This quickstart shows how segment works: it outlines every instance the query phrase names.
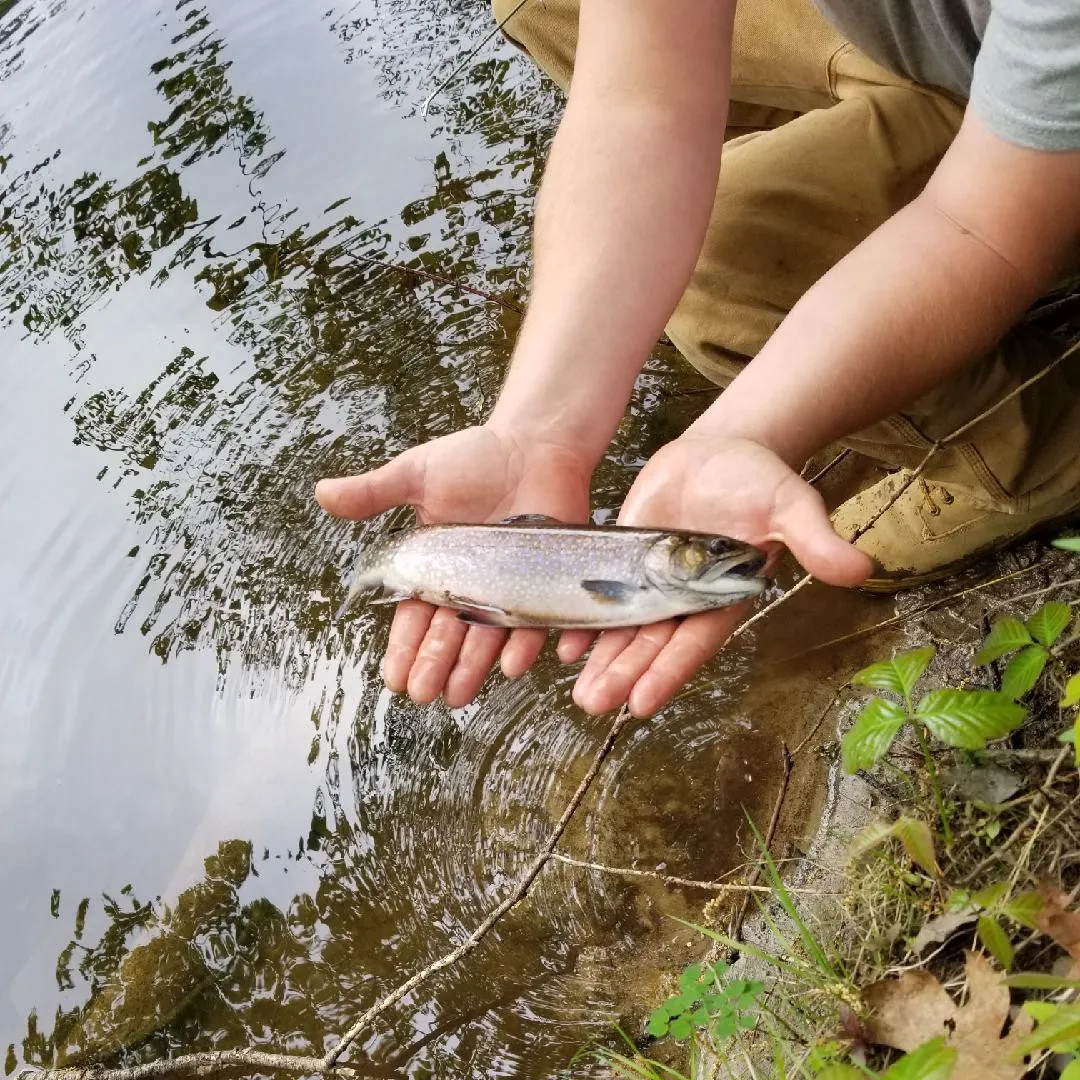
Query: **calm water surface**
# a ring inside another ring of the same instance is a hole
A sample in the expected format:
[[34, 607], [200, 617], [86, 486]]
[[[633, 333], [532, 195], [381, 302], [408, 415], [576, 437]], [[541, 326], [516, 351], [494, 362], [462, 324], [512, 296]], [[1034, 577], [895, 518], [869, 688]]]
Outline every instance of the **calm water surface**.
[[[389, 619], [385, 607], [333, 622], [356, 545], [387, 522], [359, 526], [326, 519], [310, 497], [316, 477], [371, 467], [407, 446], [478, 420], [491, 403], [512, 344], [525, 285], [532, 194], [561, 103], [509, 46], [492, 40], [426, 118], [415, 107], [489, 26], [487, 6], [470, 0], [374, 0], [317, 6], [303, 1], [0, 0], [0, 1048], [7, 1072], [65, 1054], [130, 1062], [190, 1049], [250, 1045], [320, 1054], [376, 996], [465, 937], [507, 890], [564, 805], [606, 729], [570, 704], [571, 675], [549, 661], [515, 685], [493, 680], [475, 705], [453, 712], [390, 698], [376, 674]], [[377, 1025], [356, 1052], [370, 1075], [436, 1077], [552, 1075], [632, 1005], [642, 953], [692, 898], [660, 895], [566, 867], [548, 867], [530, 897], [469, 962], [433, 980]], [[564, 848], [584, 857], [709, 877], [737, 862], [743, 804], [756, 813], [773, 801], [779, 735], [792, 715], [746, 704], [749, 653], [733, 649], [716, 668], [720, 685], [633, 729], [614, 753]], [[708, 398], [678, 395], [686, 377], [658, 358], [638, 382], [633, 409], [597, 481], [597, 519], [610, 516], [643, 459]], [[397, 262], [480, 287], [502, 304], [388, 267]]]

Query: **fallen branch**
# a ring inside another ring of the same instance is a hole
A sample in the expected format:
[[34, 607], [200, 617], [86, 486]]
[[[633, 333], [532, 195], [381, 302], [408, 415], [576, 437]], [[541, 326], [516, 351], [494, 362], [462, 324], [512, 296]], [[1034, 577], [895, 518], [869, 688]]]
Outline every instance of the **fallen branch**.
[[[32, 1067], [23, 1068], [16, 1076], [16, 1080], [44, 1079], [51, 1080], [143, 1080], [179, 1074], [211, 1075], [225, 1068], [248, 1067], [261, 1070], [282, 1071], [328, 1075], [322, 1059], [303, 1055], [267, 1053], [248, 1049], [200, 1052], [123, 1068], [108, 1069], [92, 1066], [43, 1070]], [[343, 1077], [360, 1075], [353, 1070], [343, 1068], [336, 1074]]]
[[436, 284], [453, 288], [461, 292], [473, 295], [520, 315], [524, 314], [523, 308], [517, 304], [458, 279], [420, 268], [349, 251], [345, 254], [354, 260], [381, 268], [406, 274]]
[[[685, 887], [717, 892], [745, 893], [749, 892], [768, 893], [772, 891], [771, 886], [733, 882], [707, 881], [685, 878], [663, 872], [613, 866], [581, 860], [559, 853], [553, 853], [551, 858], [567, 865], [620, 877], [653, 879], [674, 887]], [[818, 890], [802, 889], [791, 889], [795, 893], [811, 895], [822, 895]]]
[[[769, 851], [773, 841], [790, 779], [793, 762], [786, 742], [781, 742], [783, 770], [780, 785], [762, 846], [764, 851]], [[729, 936], [733, 939], [738, 940], [750, 904], [750, 893], [747, 891], [739, 910], [729, 929]], [[761, 861], [758, 860], [747, 884], [755, 887], [761, 875]]]

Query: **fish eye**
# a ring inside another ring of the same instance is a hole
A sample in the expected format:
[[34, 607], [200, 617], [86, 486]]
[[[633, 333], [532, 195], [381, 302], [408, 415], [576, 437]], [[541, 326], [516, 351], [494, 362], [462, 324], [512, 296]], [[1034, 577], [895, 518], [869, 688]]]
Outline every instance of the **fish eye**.
[[729, 545], [728, 541], [724, 538], [720, 537], [714, 537], [707, 542], [706, 547], [709, 554], [715, 556], [719, 556], [724, 554], [728, 551]]

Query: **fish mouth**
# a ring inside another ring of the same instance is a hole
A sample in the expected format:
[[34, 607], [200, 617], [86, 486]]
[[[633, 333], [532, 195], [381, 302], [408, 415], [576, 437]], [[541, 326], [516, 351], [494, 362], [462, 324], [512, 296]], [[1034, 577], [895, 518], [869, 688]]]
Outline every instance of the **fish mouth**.
[[755, 549], [751, 549], [734, 562], [725, 567], [724, 573], [736, 576], [748, 578], [756, 577], [761, 569], [765, 566], [767, 559], [765, 554]]

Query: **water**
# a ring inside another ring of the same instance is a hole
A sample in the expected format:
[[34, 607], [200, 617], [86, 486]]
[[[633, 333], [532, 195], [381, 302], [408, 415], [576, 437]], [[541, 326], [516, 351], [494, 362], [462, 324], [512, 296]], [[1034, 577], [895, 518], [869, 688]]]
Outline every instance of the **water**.
[[[511, 886], [558, 816], [606, 730], [569, 703], [572, 675], [549, 660], [516, 684], [493, 680], [473, 706], [453, 712], [389, 697], [376, 674], [390, 616], [384, 608], [333, 621], [355, 545], [381, 524], [330, 521], [310, 497], [317, 477], [359, 470], [485, 415], [508, 359], [525, 285], [532, 196], [561, 102], [506, 44], [492, 40], [426, 118], [415, 107], [490, 24], [486, 6], [467, 0], [369, 0], [317, 8], [303, 2], [0, 0], [0, 946], [0, 1047], [7, 1071], [77, 1051], [130, 1062], [193, 1049], [247, 1046], [320, 1054], [375, 997], [464, 938]], [[664, 913], [694, 915], [702, 899], [555, 865], [471, 959], [420, 989], [373, 1027], [355, 1051], [369, 1076], [551, 1076], [588, 1040], [657, 997], [659, 972], [686, 948]], [[718, 682], [622, 739], [562, 848], [579, 856], [709, 878], [741, 861], [745, 809], [763, 821], [778, 783], [779, 738], [800, 728], [823, 668], [804, 665], [750, 694], [753, 650], [741, 644], [713, 667]], [[706, 403], [683, 372], [658, 356], [639, 380], [632, 410], [597, 480], [597, 520], [610, 518], [642, 460]], [[388, 267], [395, 261], [483, 289], [492, 300]], [[814, 798], [805, 796], [796, 833], [812, 832]]]

